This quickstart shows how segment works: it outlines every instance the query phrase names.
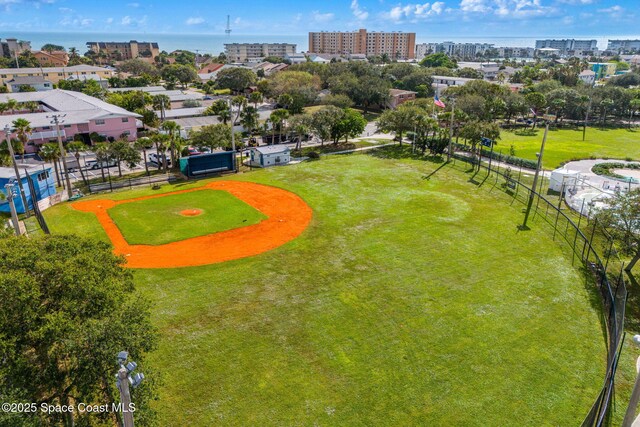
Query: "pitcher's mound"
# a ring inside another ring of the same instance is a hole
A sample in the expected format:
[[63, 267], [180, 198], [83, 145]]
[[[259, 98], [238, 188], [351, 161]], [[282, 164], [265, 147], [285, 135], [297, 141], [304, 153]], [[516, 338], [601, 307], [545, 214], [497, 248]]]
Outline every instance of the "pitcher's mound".
[[202, 210], [200, 209], [185, 209], [187, 210], [182, 210], [180, 213], [180, 215], [189, 217], [198, 216], [202, 214]]

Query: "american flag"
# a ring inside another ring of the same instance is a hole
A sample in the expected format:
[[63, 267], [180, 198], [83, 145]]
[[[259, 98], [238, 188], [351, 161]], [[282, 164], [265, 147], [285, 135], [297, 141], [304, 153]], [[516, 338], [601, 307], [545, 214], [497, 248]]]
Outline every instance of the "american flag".
[[435, 95], [434, 100], [434, 104], [439, 107], [441, 108], [445, 108], [445, 104], [439, 99], [438, 95]]

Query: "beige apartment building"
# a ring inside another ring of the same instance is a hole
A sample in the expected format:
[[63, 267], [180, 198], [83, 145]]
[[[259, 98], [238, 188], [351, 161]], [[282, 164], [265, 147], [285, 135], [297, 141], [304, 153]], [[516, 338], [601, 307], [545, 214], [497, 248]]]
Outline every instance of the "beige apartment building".
[[58, 84], [59, 80], [66, 80], [70, 78], [81, 79], [85, 79], [106, 80], [116, 74], [113, 71], [105, 68], [87, 65], [82, 65], [63, 67], [27, 68], [16, 68], [0, 69], [0, 85], [4, 85], [17, 78], [40, 77], [54, 84]]
[[269, 56], [271, 56], [283, 58], [288, 55], [295, 54], [297, 45], [296, 44], [280, 43], [232, 43], [230, 44], [225, 44], [225, 54], [229, 62], [251, 62], [252, 60], [257, 61]]
[[104, 53], [111, 59], [119, 61], [137, 58], [150, 62], [154, 62], [154, 60], [160, 53], [158, 43], [154, 42], [138, 42], [134, 40], [127, 42], [87, 42], [86, 44], [88, 49], [96, 53]]
[[376, 56], [386, 54], [393, 59], [415, 59], [415, 33], [395, 32], [368, 32], [365, 28], [360, 30], [351, 32], [309, 32], [309, 51], [321, 54], [363, 54], [367, 56]]

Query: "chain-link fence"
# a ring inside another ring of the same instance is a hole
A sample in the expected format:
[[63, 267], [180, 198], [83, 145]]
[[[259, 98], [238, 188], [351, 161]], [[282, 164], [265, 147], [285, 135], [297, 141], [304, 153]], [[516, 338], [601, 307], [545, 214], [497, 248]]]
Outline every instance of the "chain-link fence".
[[[624, 322], [627, 291], [623, 276], [623, 263], [618, 257], [611, 236], [596, 220], [576, 213], [567, 213], [562, 209], [564, 193], [560, 193], [557, 201], [543, 195], [544, 178], [540, 180], [540, 185], [535, 190], [525, 183], [524, 175], [532, 176], [532, 171], [528, 170], [523, 173], [522, 168], [504, 165], [499, 163], [478, 165], [477, 158], [463, 154], [455, 154], [455, 159], [471, 164], [478, 168], [477, 174], [486, 175], [480, 178], [501, 186], [510, 197], [526, 205], [532, 195], [533, 201], [529, 220], [546, 222], [553, 234], [553, 239], [559, 238], [572, 252], [573, 261], [579, 260], [588, 273], [587, 276], [600, 295], [603, 308], [602, 312], [606, 326], [607, 336], [607, 363], [604, 383], [590, 410], [583, 421], [582, 426], [601, 426], [606, 422], [610, 414], [610, 406], [614, 392], [615, 375], [624, 339]], [[577, 222], [571, 218], [577, 216]]]

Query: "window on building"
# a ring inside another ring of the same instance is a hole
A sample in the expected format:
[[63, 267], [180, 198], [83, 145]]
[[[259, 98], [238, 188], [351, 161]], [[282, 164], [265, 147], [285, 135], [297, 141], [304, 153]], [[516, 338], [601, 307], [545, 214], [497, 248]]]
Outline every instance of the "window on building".
[[105, 120], [101, 119], [96, 119], [95, 122], [96, 125], [103, 125], [105, 124]]
[[127, 123], [129, 120], [129, 118], [122, 118], [122, 122], [125, 123]]
[[67, 124], [66, 125], [65, 123], [64, 128], [71, 128], [71, 125]]

